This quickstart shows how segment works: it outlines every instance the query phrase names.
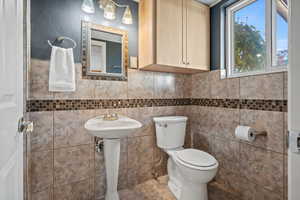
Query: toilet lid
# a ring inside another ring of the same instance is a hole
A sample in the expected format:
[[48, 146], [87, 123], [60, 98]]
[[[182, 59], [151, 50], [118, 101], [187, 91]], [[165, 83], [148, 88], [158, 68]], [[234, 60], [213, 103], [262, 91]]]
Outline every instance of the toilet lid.
[[199, 150], [193, 149], [185, 149], [177, 152], [177, 157], [183, 162], [187, 164], [199, 167], [210, 167], [216, 164], [217, 162], [215, 158], [209, 154], [205, 152]]

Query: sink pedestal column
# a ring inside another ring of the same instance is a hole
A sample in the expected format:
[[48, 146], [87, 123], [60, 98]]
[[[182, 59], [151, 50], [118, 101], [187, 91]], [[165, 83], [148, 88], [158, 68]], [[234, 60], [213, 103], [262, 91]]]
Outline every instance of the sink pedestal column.
[[105, 200], [119, 200], [119, 196], [117, 191], [118, 179], [119, 166], [120, 154], [120, 139], [104, 139], [104, 154], [106, 171], [106, 175], [107, 187], [105, 196]]

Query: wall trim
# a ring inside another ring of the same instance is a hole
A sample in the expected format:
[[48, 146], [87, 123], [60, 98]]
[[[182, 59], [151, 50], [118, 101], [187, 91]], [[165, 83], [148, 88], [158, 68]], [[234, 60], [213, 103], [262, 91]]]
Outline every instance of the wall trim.
[[197, 106], [212, 107], [216, 107], [236, 109], [240, 109], [259, 110], [266, 111], [287, 112], [287, 100], [273, 100], [251, 99], [216, 99], [194, 98], [178, 98], [176, 99], [66, 99], [44, 100], [28, 100], [26, 106], [27, 112], [55, 111], [74, 110], [82, 110], [105, 109], [132, 108], [143, 107], [151, 107], [174, 106], [188, 106], [192, 105]]

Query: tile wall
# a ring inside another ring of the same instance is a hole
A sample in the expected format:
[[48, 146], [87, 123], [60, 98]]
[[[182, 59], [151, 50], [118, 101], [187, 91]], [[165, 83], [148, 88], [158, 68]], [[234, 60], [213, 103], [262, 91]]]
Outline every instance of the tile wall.
[[[287, 188], [286, 175], [287, 177], [286, 161], [287, 157], [286, 152], [287, 112], [255, 110], [223, 108], [219, 107], [190, 106], [192, 142], [194, 147], [209, 152], [216, 157], [220, 164], [220, 168], [217, 176], [214, 182], [209, 187], [210, 200], [279, 200], [286, 199], [287, 193]], [[281, 73], [220, 80], [219, 70], [192, 76], [192, 87], [191, 98], [197, 98], [220, 99], [240, 99], [263, 100], [287, 100], [287, 73]], [[262, 131], [267, 131], [268, 135], [267, 137], [260, 136], [252, 143], [240, 141], [234, 137], [234, 131], [237, 125], [243, 125], [250, 126]]]
[[[98, 115], [111, 112], [127, 115], [142, 122], [144, 126], [132, 136], [121, 140], [121, 157], [119, 173], [119, 189], [129, 188], [153, 178], [155, 176], [166, 175], [166, 156], [156, 145], [154, 127], [152, 116], [171, 115], [188, 115], [188, 106], [161, 106], [159, 107], [144, 107], [113, 109], [103, 109], [56, 111], [28, 112], [29, 118], [35, 123], [35, 131], [28, 136], [27, 154], [28, 162], [28, 200], [53, 200], [68, 199], [73, 200], [102, 199], [105, 192], [105, 173], [103, 153], [95, 153], [94, 138], [88, 135], [84, 127], [85, 121]], [[143, 72], [135, 70], [129, 70], [128, 81], [113, 81], [87, 80], [81, 79], [81, 65], [77, 63], [77, 90], [73, 93], [54, 93], [48, 92], [48, 77], [49, 61], [32, 59], [28, 74], [29, 78], [28, 85], [28, 100], [78, 99], [132, 99], [189, 98], [190, 94], [191, 76], [163, 73]], [[186, 142], [186, 146], [190, 146], [191, 138], [188, 131]]]
[[[209, 189], [210, 200], [277, 200], [285, 199], [287, 195], [286, 168], [286, 145], [287, 113], [282, 110], [270, 109], [264, 110], [257, 107], [253, 109], [237, 106], [218, 106], [206, 104], [183, 106], [160, 106], [108, 109], [71, 110], [32, 112], [28, 112], [29, 118], [35, 122], [35, 130], [29, 137], [27, 156], [28, 160], [28, 199], [32, 200], [87, 199], [101, 199], [105, 191], [105, 174], [103, 153], [95, 153], [94, 138], [90, 137], [82, 126], [86, 120], [97, 115], [110, 112], [117, 112], [141, 121], [145, 126], [132, 136], [122, 140], [119, 185], [119, 189], [127, 189], [153, 178], [166, 174], [166, 154], [156, 147], [154, 124], [152, 120], [152, 116], [169, 115], [185, 115], [189, 117], [186, 145], [209, 152], [217, 158], [220, 164], [219, 172], [214, 182], [210, 184]], [[28, 94], [28, 100], [87, 99], [173, 99], [188, 98], [204, 100], [232, 100], [236, 102], [243, 100], [259, 101], [264, 100], [277, 100], [281, 101], [287, 99], [287, 73], [282, 73], [220, 80], [219, 71], [215, 71], [193, 75], [183, 75], [129, 70], [127, 82], [119, 81], [81, 80], [81, 65], [77, 63], [77, 89], [75, 93], [48, 93], [48, 61], [32, 59], [29, 71]], [[248, 143], [237, 140], [234, 136], [235, 127], [240, 124], [251, 126], [259, 130], [268, 131], [268, 137], [258, 137], [254, 143]]]

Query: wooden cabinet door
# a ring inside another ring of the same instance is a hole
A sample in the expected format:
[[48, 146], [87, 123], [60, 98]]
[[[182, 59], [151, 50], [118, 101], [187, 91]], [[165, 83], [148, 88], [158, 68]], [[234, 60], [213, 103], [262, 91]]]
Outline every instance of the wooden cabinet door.
[[156, 25], [156, 58], [157, 64], [163, 65], [184, 67], [183, 60], [183, 0], [157, 0], [156, 11], [157, 11], [156, 20], [157, 24]]
[[209, 70], [210, 60], [210, 15], [208, 6], [202, 4], [195, 0], [186, 0], [186, 32], [187, 36], [186, 43], [186, 47], [187, 67], [198, 68], [204, 70]]

